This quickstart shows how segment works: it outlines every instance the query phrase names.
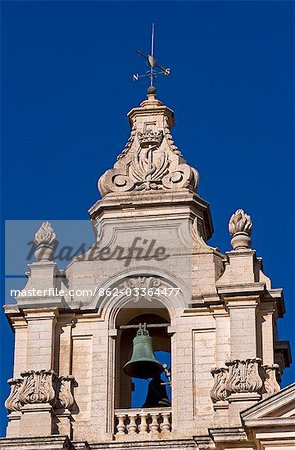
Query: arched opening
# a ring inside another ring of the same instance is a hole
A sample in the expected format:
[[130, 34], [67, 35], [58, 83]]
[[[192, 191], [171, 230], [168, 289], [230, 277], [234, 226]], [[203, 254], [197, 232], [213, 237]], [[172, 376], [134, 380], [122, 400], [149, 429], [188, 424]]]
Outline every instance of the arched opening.
[[[167, 309], [159, 302], [153, 301], [153, 308], [130, 308], [130, 304], [121, 309], [117, 315], [116, 324], [117, 331], [116, 348], [115, 392], [115, 409], [141, 408], [158, 407], [157, 398], [163, 398], [158, 406], [162, 404], [168, 406], [171, 402], [171, 388], [170, 384], [171, 360], [171, 341], [168, 332], [168, 327], [170, 323], [170, 318]], [[146, 328], [152, 340], [152, 349], [156, 359], [160, 363], [166, 367], [160, 376], [160, 381], [155, 379], [147, 378], [139, 378], [130, 376], [125, 373], [124, 368], [125, 364], [131, 359], [133, 352], [133, 341], [137, 333], [140, 324], [146, 324]], [[166, 400], [163, 400], [166, 395]]]

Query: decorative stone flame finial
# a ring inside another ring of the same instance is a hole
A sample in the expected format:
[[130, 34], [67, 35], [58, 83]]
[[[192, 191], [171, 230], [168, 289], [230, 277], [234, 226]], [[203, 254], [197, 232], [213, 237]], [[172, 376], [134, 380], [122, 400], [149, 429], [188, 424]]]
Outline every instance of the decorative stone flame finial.
[[56, 235], [49, 221], [47, 221], [42, 223], [41, 227], [39, 229], [36, 233], [33, 241], [36, 247], [35, 254], [37, 261], [53, 261], [54, 251], [57, 244]]
[[250, 236], [252, 231], [252, 221], [250, 216], [245, 213], [243, 209], [238, 209], [231, 217], [229, 223], [229, 232], [232, 237], [231, 244], [234, 250], [245, 248], [249, 248], [251, 244]]

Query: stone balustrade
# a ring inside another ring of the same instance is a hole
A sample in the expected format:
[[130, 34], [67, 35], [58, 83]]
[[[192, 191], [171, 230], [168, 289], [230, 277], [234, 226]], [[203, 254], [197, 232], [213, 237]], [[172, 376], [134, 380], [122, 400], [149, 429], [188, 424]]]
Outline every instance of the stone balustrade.
[[144, 435], [151, 434], [156, 435], [163, 433], [171, 432], [171, 408], [150, 408], [146, 409], [121, 409], [115, 410], [115, 433], [116, 437], [127, 435]]

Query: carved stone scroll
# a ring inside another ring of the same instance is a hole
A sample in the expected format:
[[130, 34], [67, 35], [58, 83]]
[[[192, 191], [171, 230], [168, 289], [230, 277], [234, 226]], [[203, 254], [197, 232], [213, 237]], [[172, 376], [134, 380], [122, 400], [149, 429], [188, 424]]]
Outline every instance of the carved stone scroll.
[[264, 390], [267, 395], [271, 395], [279, 391], [280, 390], [280, 386], [277, 380], [277, 379], [276, 375], [279, 368], [280, 367], [276, 364], [272, 364], [274, 365], [266, 365], [262, 366], [264, 373]]
[[9, 411], [7, 412], [18, 411], [21, 409], [21, 403], [19, 399], [19, 395], [23, 379], [22, 381], [21, 377], [16, 379], [9, 379], [8, 382], [11, 388], [11, 392], [10, 392], [9, 396], [5, 402], [5, 408]]
[[215, 368], [211, 370], [211, 373], [214, 378], [214, 384], [212, 389], [211, 390], [210, 395], [213, 402], [214, 403], [226, 400], [227, 396], [226, 384], [228, 375], [228, 368], [221, 367], [223, 368]]
[[69, 409], [73, 406], [74, 402], [74, 399], [72, 391], [73, 387], [74, 378], [73, 376], [69, 376], [65, 377], [61, 376], [59, 380], [59, 392], [58, 396], [60, 404], [63, 408]]

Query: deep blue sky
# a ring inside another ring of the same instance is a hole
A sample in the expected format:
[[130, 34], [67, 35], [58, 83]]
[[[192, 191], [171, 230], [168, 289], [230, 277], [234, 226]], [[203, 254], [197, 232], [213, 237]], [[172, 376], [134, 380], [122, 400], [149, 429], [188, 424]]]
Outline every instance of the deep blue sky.
[[[128, 138], [129, 130], [126, 112], [145, 98], [146, 81], [132, 82], [131, 73], [145, 71], [144, 63], [134, 50], [148, 51], [151, 21], [156, 21], [156, 54], [160, 63], [171, 67], [171, 78], [159, 80], [158, 97], [175, 111], [176, 125], [173, 133], [176, 142], [190, 164], [197, 168], [201, 176], [199, 194], [211, 203], [215, 232], [211, 242], [225, 251], [230, 249], [227, 227], [228, 217], [240, 206], [251, 214], [254, 223], [253, 246], [264, 261], [264, 270], [272, 279], [273, 287], [284, 287], [287, 313], [279, 328], [281, 339], [294, 338], [294, 75], [294, 2], [107, 2], [22, 2], [2, 2], [1, 100], [2, 104], [2, 211], [4, 219], [87, 219], [87, 210], [98, 198], [96, 180], [112, 164]], [[3, 380], [11, 376], [12, 354], [12, 337], [6, 321], [2, 321], [3, 365], [2, 370]], [[283, 378], [283, 386], [294, 380], [294, 371], [287, 369]], [[3, 412], [0, 435], [2, 435], [5, 421]], [[9, 388], [3, 382], [4, 398]]]

